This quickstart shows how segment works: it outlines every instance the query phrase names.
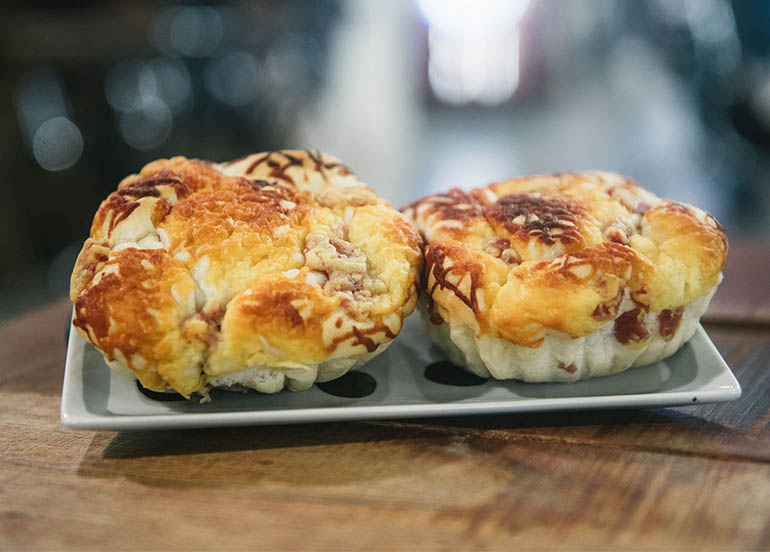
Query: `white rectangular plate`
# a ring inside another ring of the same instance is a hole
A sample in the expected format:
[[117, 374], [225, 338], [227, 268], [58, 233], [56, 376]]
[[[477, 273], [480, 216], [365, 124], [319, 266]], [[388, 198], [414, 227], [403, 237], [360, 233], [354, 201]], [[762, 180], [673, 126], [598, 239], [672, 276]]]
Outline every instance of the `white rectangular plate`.
[[435, 383], [425, 377], [426, 366], [445, 358], [422, 331], [419, 317], [411, 316], [392, 347], [359, 370], [375, 378], [377, 388], [370, 394], [360, 398], [348, 398], [331, 395], [316, 386], [303, 392], [283, 391], [274, 395], [214, 391], [212, 403], [200, 404], [198, 400], [161, 401], [150, 398], [139, 390], [136, 383], [111, 372], [100, 354], [71, 327], [66, 363], [60, 417], [68, 427], [86, 429], [156, 429], [316, 422], [352, 420], [609, 408], [655, 407], [727, 401], [740, 398], [740, 385], [703, 329], [699, 327], [693, 339], [673, 357], [649, 366], [631, 369], [616, 375], [568, 384], [542, 384], [491, 380], [474, 386], [458, 386]]

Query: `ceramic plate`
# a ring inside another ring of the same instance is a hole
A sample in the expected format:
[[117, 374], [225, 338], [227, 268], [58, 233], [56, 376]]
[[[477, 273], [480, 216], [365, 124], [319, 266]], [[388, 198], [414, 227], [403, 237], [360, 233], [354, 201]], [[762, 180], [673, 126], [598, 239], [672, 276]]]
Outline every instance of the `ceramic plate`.
[[71, 328], [68, 346], [60, 418], [69, 427], [85, 429], [155, 429], [318, 422], [352, 420], [609, 408], [656, 407], [726, 401], [740, 398], [740, 385], [703, 329], [699, 327], [693, 339], [673, 357], [646, 367], [634, 368], [620, 374], [569, 384], [539, 384], [481, 379], [449, 365], [442, 353], [426, 338], [417, 315], [407, 319], [401, 334], [389, 349], [362, 368], [334, 381], [300, 392], [283, 391], [274, 395], [215, 391], [209, 404], [183, 400], [177, 395], [142, 392], [136, 383], [111, 372], [98, 352]]

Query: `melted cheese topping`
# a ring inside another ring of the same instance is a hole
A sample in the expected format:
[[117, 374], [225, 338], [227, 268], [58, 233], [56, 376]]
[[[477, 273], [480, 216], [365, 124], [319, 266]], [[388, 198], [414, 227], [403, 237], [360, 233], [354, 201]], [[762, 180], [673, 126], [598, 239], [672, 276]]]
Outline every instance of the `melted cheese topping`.
[[[416, 303], [415, 282], [421, 263], [418, 237], [404, 217], [359, 181], [349, 169], [329, 155], [305, 151], [280, 151], [255, 154], [221, 165], [179, 157], [151, 162], [137, 175], [128, 176], [100, 206], [73, 272], [70, 296], [75, 305], [75, 327], [104, 354], [110, 364], [130, 369], [146, 387], [157, 391], [174, 390], [187, 396], [210, 385], [239, 379], [223, 376], [258, 367], [287, 374], [288, 381], [305, 381], [301, 373], [317, 374], [319, 365], [349, 366], [382, 350], [401, 330], [403, 317], [412, 312]], [[283, 387], [249, 376], [265, 390]], [[269, 380], [284, 382], [283, 375]]]
[[[636, 339], [634, 317], [639, 320], [647, 313], [661, 313], [664, 321], [674, 316], [669, 314], [711, 293], [721, 277], [729, 246], [723, 229], [712, 216], [693, 206], [662, 200], [620, 175], [598, 171], [511, 179], [469, 192], [455, 191], [423, 198], [403, 210], [424, 238], [425, 268], [423, 281], [432, 321], [465, 327], [477, 337], [485, 335], [529, 348], [538, 348], [551, 331], [573, 338], [585, 337], [616, 319], [616, 336], [630, 335], [628, 341], [639, 347], [646, 338]], [[626, 292], [635, 314], [626, 314], [620, 305]]]

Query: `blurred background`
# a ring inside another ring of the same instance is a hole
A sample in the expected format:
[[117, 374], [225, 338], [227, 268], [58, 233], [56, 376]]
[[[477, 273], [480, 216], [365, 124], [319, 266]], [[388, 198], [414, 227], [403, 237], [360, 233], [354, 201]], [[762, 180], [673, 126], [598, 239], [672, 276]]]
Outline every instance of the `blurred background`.
[[621, 171], [658, 194], [706, 208], [726, 226], [731, 240], [770, 240], [770, 2], [763, 0], [474, 0], [288, 0], [210, 3], [92, 2], [25, 2], [0, 8], [0, 320], [67, 295], [70, 272], [99, 203], [125, 177], [153, 159], [180, 154], [220, 161], [257, 151], [286, 147], [322, 149], [340, 158], [397, 208], [427, 193], [455, 187], [471, 188], [516, 175], [588, 169]]

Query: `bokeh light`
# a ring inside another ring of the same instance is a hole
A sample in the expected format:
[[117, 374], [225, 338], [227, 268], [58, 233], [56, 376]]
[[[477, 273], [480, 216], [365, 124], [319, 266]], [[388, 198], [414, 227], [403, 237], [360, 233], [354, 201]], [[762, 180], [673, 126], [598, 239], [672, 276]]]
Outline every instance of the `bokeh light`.
[[260, 71], [253, 56], [244, 51], [233, 51], [219, 57], [211, 59], [207, 64], [204, 75], [204, 80], [206, 88], [211, 95], [222, 103], [238, 107], [246, 105], [254, 100], [260, 86]]
[[140, 108], [121, 114], [119, 122], [119, 127], [121, 135], [128, 145], [140, 150], [150, 150], [163, 144], [170, 135], [173, 125], [172, 113], [166, 103], [154, 95]]
[[157, 58], [149, 61], [149, 66], [155, 78], [157, 95], [168, 107], [175, 116], [183, 113], [191, 107], [193, 99], [190, 74], [186, 66], [181, 60], [169, 58]]
[[83, 139], [79, 128], [71, 121], [65, 117], [57, 116], [43, 123], [36, 131], [33, 138], [33, 154], [40, 166], [49, 171], [59, 171], [73, 166], [79, 159], [83, 151]]
[[20, 125], [26, 140], [30, 144], [37, 129], [45, 122], [57, 116], [67, 115], [68, 108], [62, 83], [59, 74], [49, 66], [38, 66], [30, 69], [21, 75], [16, 88], [15, 99], [15, 106]]
[[152, 68], [145, 62], [138, 59], [129, 59], [119, 63], [108, 72], [105, 84], [105, 92], [108, 103], [115, 110], [125, 112], [141, 109], [155, 97], [157, 90], [157, 83]]
[[517, 27], [529, 4], [529, 0], [491, 0], [483, 2], [476, 2], [469, 0], [420, 0], [418, 4], [429, 29], [428, 76], [432, 90], [440, 100], [453, 104], [463, 104], [473, 102], [489, 105], [504, 103], [513, 95], [519, 84], [519, 55], [520, 33]]

